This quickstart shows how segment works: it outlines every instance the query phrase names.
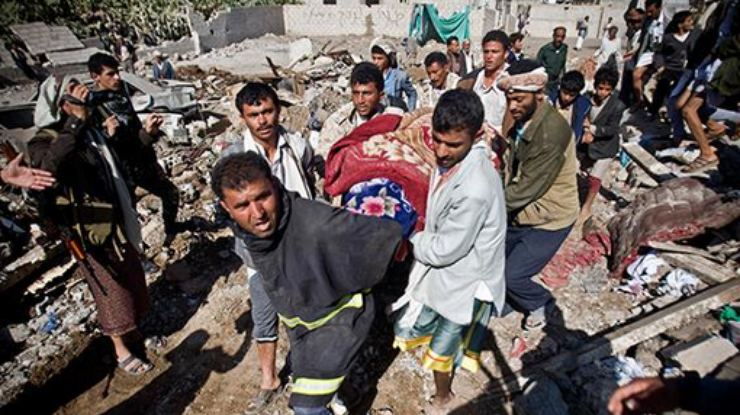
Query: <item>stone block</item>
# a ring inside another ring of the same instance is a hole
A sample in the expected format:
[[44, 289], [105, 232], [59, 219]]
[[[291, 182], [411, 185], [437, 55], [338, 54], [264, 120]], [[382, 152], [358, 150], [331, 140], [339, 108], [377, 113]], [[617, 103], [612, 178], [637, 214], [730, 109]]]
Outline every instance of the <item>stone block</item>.
[[738, 349], [728, 340], [721, 337], [711, 335], [707, 335], [686, 343], [682, 343], [665, 349], [660, 352], [664, 358], [679, 365], [683, 371], [689, 370], [696, 371], [702, 376], [704, 376], [712, 371], [721, 364], [738, 353]]

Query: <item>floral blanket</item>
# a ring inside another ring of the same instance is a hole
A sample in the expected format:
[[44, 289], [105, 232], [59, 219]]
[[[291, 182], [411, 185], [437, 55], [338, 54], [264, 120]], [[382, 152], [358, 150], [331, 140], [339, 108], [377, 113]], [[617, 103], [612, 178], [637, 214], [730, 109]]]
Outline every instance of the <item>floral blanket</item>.
[[331, 149], [327, 158], [324, 190], [331, 196], [344, 195], [356, 184], [380, 178], [385, 178], [400, 186], [411, 205], [418, 214], [419, 219], [416, 223], [416, 230], [423, 230], [424, 217], [430, 177], [435, 165], [435, 158], [432, 148], [431, 129], [429, 125], [412, 125], [402, 131], [394, 131], [401, 121], [401, 117], [394, 115], [382, 115], [367, 122], [339, 141]]
[[408, 240], [416, 225], [418, 216], [416, 211], [406, 198], [403, 190], [400, 185], [386, 178], [378, 178], [359, 183], [351, 187], [344, 197], [344, 207], [349, 211], [367, 216], [373, 216], [393, 220], [397, 222], [402, 226], [404, 238]]

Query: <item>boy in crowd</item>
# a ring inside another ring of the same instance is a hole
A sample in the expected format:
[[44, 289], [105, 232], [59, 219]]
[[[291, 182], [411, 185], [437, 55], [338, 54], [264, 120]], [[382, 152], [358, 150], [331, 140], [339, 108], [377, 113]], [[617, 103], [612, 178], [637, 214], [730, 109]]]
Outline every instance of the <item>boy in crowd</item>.
[[574, 70], [566, 73], [563, 77], [559, 90], [554, 91], [549, 94], [549, 99], [552, 104], [571, 126], [573, 130], [576, 143], [580, 143], [584, 132], [584, 123], [588, 115], [590, 108], [589, 99], [581, 94], [585, 86], [585, 80], [583, 75], [579, 72]]
[[588, 175], [589, 189], [581, 213], [581, 218], [586, 219], [591, 216], [591, 207], [601, 187], [609, 178], [608, 174], [611, 160], [618, 154], [620, 146], [619, 126], [625, 107], [615, 91], [619, 78], [618, 72], [609, 66], [599, 69], [596, 73], [594, 83], [595, 91], [589, 95], [591, 106], [588, 116], [584, 123], [584, 131], [579, 152], [581, 168]]

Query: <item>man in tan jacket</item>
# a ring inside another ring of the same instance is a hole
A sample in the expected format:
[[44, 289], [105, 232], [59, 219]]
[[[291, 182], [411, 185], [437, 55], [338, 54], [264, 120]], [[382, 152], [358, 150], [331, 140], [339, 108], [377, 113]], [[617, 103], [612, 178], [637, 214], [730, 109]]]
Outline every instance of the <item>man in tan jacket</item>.
[[534, 61], [526, 59], [513, 63], [498, 82], [498, 87], [506, 92], [508, 109], [515, 123], [507, 134], [510, 147], [505, 174], [505, 195], [509, 221], [506, 244], [506, 280], [508, 301], [528, 314], [524, 324], [526, 329], [540, 328], [545, 324], [545, 306], [553, 300], [549, 291], [533, 281], [532, 277], [541, 271], [555, 254], [568, 235], [579, 213], [579, 204], [576, 177], [576, 160], [573, 133], [568, 123], [547, 101], [543, 92], [548, 79], [544, 68]]

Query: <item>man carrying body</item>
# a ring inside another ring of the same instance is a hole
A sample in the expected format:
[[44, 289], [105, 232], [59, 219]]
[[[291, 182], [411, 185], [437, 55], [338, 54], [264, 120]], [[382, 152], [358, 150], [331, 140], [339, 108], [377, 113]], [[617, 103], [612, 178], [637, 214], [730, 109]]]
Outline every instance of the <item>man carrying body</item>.
[[482, 138], [484, 111], [479, 98], [472, 91], [452, 90], [442, 96], [433, 114], [433, 131], [434, 149], [437, 165], [430, 183], [425, 230], [411, 237], [415, 262], [405, 297], [396, 304], [395, 309], [406, 304], [397, 321], [395, 346], [404, 351], [425, 344], [430, 345], [423, 359], [423, 366], [434, 371], [436, 394], [423, 410], [426, 415], [445, 414], [459, 405], [451, 390], [453, 367], [460, 365], [471, 371], [477, 370], [481, 344], [491, 315], [503, 309], [505, 299], [504, 248], [506, 229], [505, 201], [501, 181], [490, 158], [490, 149]]
[[446, 56], [440, 52], [432, 52], [425, 58], [424, 63], [427, 73], [429, 79], [422, 84], [420, 98], [420, 107], [434, 107], [443, 93], [456, 87], [460, 79], [458, 75], [449, 71], [449, 63]]
[[485, 121], [501, 135], [506, 109], [506, 100], [505, 93], [496, 86], [496, 81], [504, 71], [506, 66], [505, 61], [510, 44], [508, 37], [503, 31], [494, 30], [487, 33], [482, 40], [483, 58], [484, 66], [466, 76], [457, 86], [464, 89], [470, 89], [477, 94], [482, 101], [485, 113]]
[[364, 62], [355, 66], [350, 77], [350, 84], [352, 91], [352, 102], [341, 107], [326, 120], [322, 128], [319, 138], [319, 142], [316, 149], [316, 153], [325, 159], [334, 143], [338, 141], [363, 123], [379, 115], [386, 113], [403, 114], [402, 110], [391, 106], [383, 91], [384, 82], [382, 72], [374, 65], [368, 62]]
[[287, 328], [291, 346], [290, 361], [294, 379], [290, 404], [296, 415], [331, 415], [327, 406], [342, 384], [367, 336], [375, 314], [373, 297], [369, 290], [381, 281], [401, 241], [401, 227], [393, 221], [358, 215], [314, 201], [301, 198], [295, 193], [286, 190], [272, 174], [266, 159], [253, 152], [230, 155], [219, 161], [212, 174], [212, 186], [223, 207], [244, 232], [239, 236], [245, 243], [256, 268], [262, 276], [265, 292]]
[[94, 93], [102, 97], [94, 103], [95, 107], [91, 115], [93, 122], [98, 124], [109, 123], [114, 127], [115, 132], [111, 137], [122, 157], [122, 168], [136, 185], [159, 197], [162, 201], [162, 214], [165, 232], [170, 240], [179, 232], [177, 217], [179, 203], [179, 190], [167, 177], [165, 172], [158, 162], [153, 146], [159, 134], [159, 127], [164, 119], [158, 114], [151, 114], [143, 126], [140, 121], [127, 94], [124, 90], [119, 71], [119, 63], [113, 56], [103, 53], [96, 53], [89, 58], [88, 67], [90, 75], [94, 82]]
[[[299, 135], [289, 132], [279, 124], [281, 107], [276, 93], [270, 86], [260, 83], [250, 82], [240, 90], [236, 98], [236, 106], [247, 127], [242, 140], [237, 142], [224, 151], [224, 156], [252, 151], [260, 155], [269, 165], [273, 175], [288, 191], [294, 192], [304, 199], [313, 199], [315, 194], [313, 179], [313, 152], [308, 142]], [[254, 325], [252, 335], [257, 344], [261, 373], [260, 393], [250, 402], [247, 413], [261, 413], [277, 398], [281, 389], [281, 384], [276, 367], [276, 356], [278, 333], [278, 314], [265, 292], [262, 275], [256, 272], [242, 237], [235, 240], [235, 251], [242, 259], [247, 267], [248, 280]], [[232, 224], [232, 228], [237, 236], [243, 232], [239, 226]]]
[[553, 299], [549, 291], [532, 281], [532, 277], [543, 269], [554, 255], [568, 235], [579, 213], [579, 204], [576, 177], [576, 164], [575, 145], [571, 128], [565, 120], [547, 101], [543, 91], [548, 80], [546, 72], [537, 62], [525, 59], [512, 65], [499, 82], [499, 87], [506, 91], [509, 110], [515, 122], [508, 134], [510, 147], [505, 174], [505, 192], [509, 223], [506, 240], [506, 275], [507, 297], [516, 306], [529, 314], [524, 323], [526, 329], [538, 328], [545, 324], [545, 306]]
[[548, 76], [547, 92], [548, 94], [557, 89], [559, 85], [560, 78], [565, 71], [567, 61], [568, 47], [564, 42], [566, 35], [566, 27], [559, 26], [554, 29], [553, 34], [553, 41], [541, 47], [537, 55], [537, 61], [544, 66]]

